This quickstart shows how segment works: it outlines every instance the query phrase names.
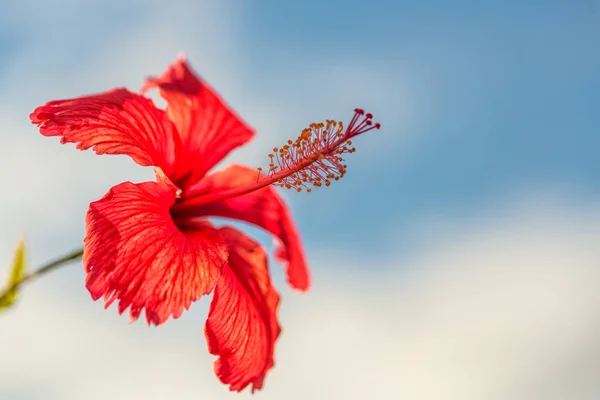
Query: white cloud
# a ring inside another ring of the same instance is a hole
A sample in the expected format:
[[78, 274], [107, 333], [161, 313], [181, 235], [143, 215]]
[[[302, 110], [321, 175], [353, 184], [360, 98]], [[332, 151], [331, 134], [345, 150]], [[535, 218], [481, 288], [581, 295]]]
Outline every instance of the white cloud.
[[[438, 224], [422, 231], [422, 244], [411, 254], [388, 258], [353, 260], [337, 255], [313, 255], [315, 290], [304, 296], [284, 290], [282, 309], [283, 334], [278, 345], [276, 367], [268, 377], [261, 398], [314, 399], [508, 399], [593, 399], [600, 395], [600, 317], [597, 312], [600, 296], [596, 286], [600, 278], [600, 253], [596, 250], [600, 235], [597, 205], [579, 210], [540, 200], [507, 209], [498, 209], [496, 218]], [[43, 398], [29, 393], [29, 387], [40, 387], [59, 399], [82, 398], [202, 398], [227, 397], [227, 391], [213, 376], [202, 333], [207, 302], [195, 306], [181, 319], [151, 330], [140, 323], [128, 327], [127, 318], [117, 316], [115, 310], [104, 311], [99, 303], [91, 302], [81, 283], [83, 273], [77, 268], [36, 283], [24, 291], [24, 299], [16, 310], [2, 317], [0, 393], [20, 393], [27, 398]]]

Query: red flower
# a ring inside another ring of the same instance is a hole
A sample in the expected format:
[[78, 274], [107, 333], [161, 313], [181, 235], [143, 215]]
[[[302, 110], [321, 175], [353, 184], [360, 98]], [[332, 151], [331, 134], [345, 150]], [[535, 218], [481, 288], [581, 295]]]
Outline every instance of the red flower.
[[255, 134], [223, 101], [210, 87], [193, 73], [181, 57], [161, 76], [147, 81], [142, 91], [156, 87], [168, 104], [166, 111], [156, 108], [151, 100], [122, 88], [95, 95], [50, 102], [36, 109], [30, 117], [44, 136], [60, 136], [62, 143], [73, 142], [82, 150], [93, 148], [97, 154], [127, 154], [139, 165], [155, 167], [157, 181], [138, 183], [125, 182], [115, 186], [101, 199], [91, 204], [87, 215], [83, 262], [86, 273], [86, 285], [94, 301], [103, 296], [106, 308], [116, 300], [120, 314], [129, 309], [132, 322], [144, 311], [148, 324], [160, 325], [170, 317], [177, 318], [196, 300], [215, 289], [205, 330], [210, 353], [221, 357], [214, 363], [217, 376], [232, 389], [239, 392], [252, 383], [252, 391], [262, 387], [265, 374], [273, 365], [274, 344], [280, 332], [276, 314], [280, 298], [270, 282], [265, 249], [243, 233], [231, 227], [216, 228], [207, 220], [209, 216], [226, 217], [252, 223], [270, 232], [278, 242], [277, 258], [286, 264], [287, 279], [292, 287], [304, 291], [309, 288], [309, 275], [299, 236], [289, 211], [273, 185], [302, 190], [308, 184], [320, 186], [345, 175], [341, 154], [353, 151], [349, 138], [380, 126], [371, 122], [372, 116], [358, 111], [345, 132], [341, 123], [312, 124], [296, 141], [274, 150], [268, 174], [263, 174], [251, 168], [235, 165], [208, 175], [209, 170], [232, 150], [250, 140]]

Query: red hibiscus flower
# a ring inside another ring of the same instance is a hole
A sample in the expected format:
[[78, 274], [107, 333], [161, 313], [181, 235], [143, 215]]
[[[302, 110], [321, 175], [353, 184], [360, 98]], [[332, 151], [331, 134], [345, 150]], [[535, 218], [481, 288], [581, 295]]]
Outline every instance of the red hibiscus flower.
[[103, 198], [90, 204], [86, 220], [83, 263], [86, 274], [86, 285], [94, 301], [103, 296], [106, 308], [117, 300], [119, 314], [128, 309], [134, 322], [144, 309], [148, 324], [160, 325], [170, 317], [177, 318], [195, 301], [215, 289], [205, 329], [209, 351], [219, 357], [215, 363], [216, 374], [231, 390], [240, 391], [251, 384], [253, 391], [262, 387], [266, 372], [273, 366], [274, 344], [280, 332], [277, 317], [279, 298], [270, 281], [266, 253], [262, 246], [237, 229], [213, 226], [206, 217], [219, 216], [248, 222], [269, 231], [278, 242], [276, 257], [285, 264], [288, 282], [293, 288], [304, 291], [310, 286], [309, 274], [297, 229], [285, 204], [272, 186], [310, 190], [307, 185], [320, 186], [343, 176], [346, 168], [340, 155], [354, 151], [349, 138], [380, 126], [372, 123], [372, 116], [359, 109], [345, 131], [341, 123], [311, 124], [296, 141], [274, 150], [268, 172], [237, 165], [212, 173], [207, 173], [232, 150], [250, 140], [255, 134], [223, 101], [214, 90], [194, 74], [181, 57], [162, 76], [147, 80], [142, 92], [155, 86], [168, 104], [166, 110], [157, 109], [150, 99], [122, 88], [95, 95], [49, 102], [35, 110], [30, 117], [44, 136], [60, 136], [62, 143], [76, 143], [80, 150], [92, 148], [98, 154], [127, 154], [139, 165], [155, 167], [157, 181], [138, 183], [125, 182], [111, 188]]

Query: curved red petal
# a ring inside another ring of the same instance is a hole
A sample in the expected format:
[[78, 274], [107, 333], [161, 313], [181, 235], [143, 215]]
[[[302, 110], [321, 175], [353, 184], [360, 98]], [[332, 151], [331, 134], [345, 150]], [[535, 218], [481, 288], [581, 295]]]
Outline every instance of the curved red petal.
[[222, 383], [229, 384], [232, 391], [240, 391], [252, 384], [252, 392], [262, 388], [266, 373], [274, 364], [273, 356], [275, 342], [281, 330], [277, 320], [277, 310], [279, 302], [279, 296], [271, 284], [268, 269], [266, 252], [260, 245], [242, 233], [232, 228], [224, 227], [220, 231], [228, 243], [230, 251], [228, 265], [224, 268], [222, 277], [216, 285], [205, 329], [209, 352], [220, 357], [215, 363], [215, 371]]
[[169, 185], [153, 182], [137, 184], [126, 182], [114, 187], [101, 199], [91, 204], [87, 215], [83, 262], [87, 274], [86, 285], [94, 300], [104, 297], [106, 307], [118, 300], [118, 312], [122, 313], [129, 308], [132, 321], [136, 320], [144, 309], [148, 324], [160, 325], [171, 316], [178, 318], [191, 303], [212, 290], [228, 257], [227, 245], [219, 232], [207, 223], [198, 224], [183, 230], [177, 227], [168, 212], [175, 201], [175, 193]]
[[220, 161], [231, 151], [237, 147], [246, 143], [254, 137], [254, 131], [233, 112], [213, 89], [193, 72], [184, 58], [180, 57], [163, 74], [156, 78], [149, 78], [142, 89], [143, 92], [153, 87], [158, 87], [160, 95], [168, 102], [167, 112], [170, 118], [176, 126], [183, 144], [181, 152], [178, 156], [178, 169], [176, 175], [171, 177], [176, 184], [183, 188], [204, 176], [214, 165]]
[[77, 148], [83, 150], [91, 148], [98, 154], [127, 154], [137, 163], [144, 166], [160, 166], [168, 176], [174, 166], [177, 147], [174, 126], [163, 111], [155, 107], [151, 100], [123, 89], [115, 89], [104, 93], [71, 99], [52, 101], [36, 109], [30, 115], [31, 122], [39, 126], [40, 133], [46, 136], [60, 136], [62, 143], [77, 143]]
[[[308, 290], [310, 283], [309, 272], [302, 246], [300, 236], [290, 213], [285, 203], [273, 187], [266, 187], [247, 194], [198, 206], [191, 211], [185, 211], [198, 215], [207, 215], [237, 219], [254, 224], [270, 232], [275, 237], [278, 244], [275, 255], [281, 261], [287, 264], [286, 272], [288, 281], [292, 287], [303, 291]], [[256, 181], [258, 172], [254, 169], [238, 165], [232, 165], [224, 170], [208, 175], [193, 188], [195, 193], [202, 194], [219, 191], [250, 184]], [[185, 208], [185, 199], [180, 201], [181, 206]], [[173, 211], [177, 214], [177, 205]]]

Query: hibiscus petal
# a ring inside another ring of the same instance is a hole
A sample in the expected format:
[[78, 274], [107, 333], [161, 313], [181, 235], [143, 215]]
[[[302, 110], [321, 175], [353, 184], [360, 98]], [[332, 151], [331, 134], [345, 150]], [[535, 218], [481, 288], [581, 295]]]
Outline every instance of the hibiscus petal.
[[[247, 194], [194, 207], [193, 210], [187, 210], [183, 211], [186, 215], [206, 215], [230, 218], [245, 221], [261, 227], [274, 235], [278, 244], [275, 254], [280, 261], [287, 264], [286, 272], [288, 281], [291, 286], [302, 291], [308, 290], [310, 283], [309, 271], [302, 247], [300, 236], [290, 213], [283, 200], [273, 187], [266, 187]], [[224, 170], [208, 175], [191, 189], [198, 194], [210, 193], [250, 184], [256, 182], [259, 173], [254, 169], [238, 165], [231, 165]], [[172, 210], [177, 216], [179, 206], [184, 210], [186, 206], [185, 198]], [[193, 200], [192, 196], [189, 200]]]
[[77, 148], [83, 150], [91, 148], [98, 154], [127, 154], [137, 163], [144, 166], [159, 166], [168, 176], [173, 168], [177, 149], [176, 138], [173, 131], [174, 126], [163, 111], [155, 107], [151, 100], [123, 89], [115, 89], [104, 93], [71, 99], [52, 101], [36, 109], [30, 116], [32, 123], [39, 125], [40, 133], [46, 136], [60, 136], [62, 143], [77, 143]]
[[91, 203], [87, 216], [87, 232], [84, 242], [84, 268], [87, 274], [86, 285], [94, 301], [103, 296], [106, 308], [115, 300], [119, 300], [118, 311], [122, 313], [129, 308], [132, 322], [136, 320], [144, 308], [148, 324], [160, 325], [170, 317], [178, 318], [191, 303], [212, 290], [228, 257], [227, 245], [218, 231], [207, 223], [200, 223], [181, 229], [176, 226], [169, 213], [176, 196], [172, 188], [165, 184], [153, 182], [137, 184], [126, 182], [113, 187], [101, 200]]
[[142, 92], [154, 87], [158, 87], [160, 95], [168, 102], [167, 113], [177, 128], [183, 145], [182, 151], [179, 155], [177, 176], [172, 177], [173, 181], [181, 187], [194, 182], [204, 176], [214, 165], [220, 161], [231, 151], [237, 147], [246, 143], [254, 137], [254, 131], [233, 112], [213, 89], [193, 72], [184, 58], [180, 57], [160, 76], [156, 78], [149, 78], [142, 89]]
[[281, 330], [277, 320], [277, 309], [279, 302], [279, 296], [271, 284], [268, 269], [266, 252], [259, 244], [233, 228], [226, 227], [219, 230], [227, 241], [230, 249], [228, 266], [224, 267], [222, 277], [216, 285], [205, 329], [209, 352], [220, 357], [215, 363], [215, 372], [222, 382], [230, 385], [230, 391], [240, 391], [252, 383], [252, 392], [262, 388], [266, 373], [274, 364], [273, 356], [275, 342]]

